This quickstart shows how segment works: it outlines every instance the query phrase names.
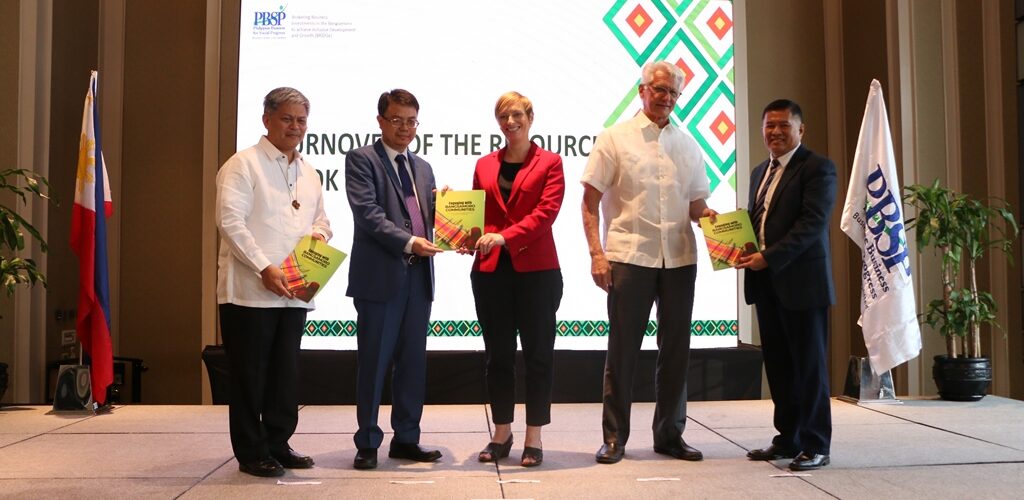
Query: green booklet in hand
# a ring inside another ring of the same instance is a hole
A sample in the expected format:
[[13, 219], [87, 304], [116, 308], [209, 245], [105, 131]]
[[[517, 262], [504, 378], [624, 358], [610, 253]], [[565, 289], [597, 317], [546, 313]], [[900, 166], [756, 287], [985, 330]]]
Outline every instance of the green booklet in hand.
[[715, 223], [711, 223], [710, 218], [702, 217], [699, 221], [705, 238], [714, 271], [731, 268], [738, 264], [740, 257], [752, 254], [759, 251], [756, 235], [748, 213], [744, 208], [733, 212], [718, 214]]
[[347, 256], [344, 252], [332, 247], [325, 242], [315, 239], [310, 236], [304, 236], [282, 264], [281, 268], [285, 274], [289, 290], [298, 298], [306, 302], [310, 302], [320, 290], [324, 287]]
[[474, 248], [477, 240], [483, 235], [485, 203], [485, 191], [481, 190], [459, 191], [438, 191], [436, 197], [436, 205], [434, 235], [434, 243], [445, 250], [454, 250], [460, 248]]

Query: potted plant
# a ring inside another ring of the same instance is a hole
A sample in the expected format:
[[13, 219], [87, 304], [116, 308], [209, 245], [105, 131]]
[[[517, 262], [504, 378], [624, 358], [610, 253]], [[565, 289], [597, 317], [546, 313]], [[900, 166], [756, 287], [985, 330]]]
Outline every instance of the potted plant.
[[[34, 260], [21, 257], [17, 254], [25, 249], [25, 231], [38, 241], [44, 253], [47, 249], [47, 244], [36, 228], [10, 207], [0, 203], [0, 284], [6, 291], [8, 297], [12, 296], [19, 285], [26, 284], [33, 285], [38, 282], [46, 284], [45, 276], [39, 271]], [[46, 179], [37, 173], [23, 169], [7, 169], [0, 172], [0, 192], [6, 191], [12, 193], [16, 203], [19, 198], [23, 204], [27, 204], [29, 196], [36, 196], [49, 201], [48, 195], [41, 190], [44, 185], [49, 192], [49, 185]], [[0, 363], [0, 401], [8, 387], [8, 367], [6, 363]]]
[[997, 205], [989, 204], [941, 186], [937, 180], [931, 185], [910, 185], [905, 187], [904, 202], [917, 210], [916, 217], [907, 220], [907, 228], [915, 230], [919, 252], [930, 246], [941, 254], [940, 270], [943, 289], [942, 297], [929, 302], [922, 316], [924, 323], [939, 331], [946, 339], [946, 354], [934, 356], [933, 375], [941, 397], [948, 400], [974, 401], [982, 399], [991, 380], [991, 362], [981, 354], [981, 324], [999, 327], [996, 318], [997, 305], [989, 292], [977, 290], [976, 263], [989, 249], [1001, 250], [1012, 264], [1011, 246], [1020, 231], [1010, 208], [1005, 202], [997, 201]]

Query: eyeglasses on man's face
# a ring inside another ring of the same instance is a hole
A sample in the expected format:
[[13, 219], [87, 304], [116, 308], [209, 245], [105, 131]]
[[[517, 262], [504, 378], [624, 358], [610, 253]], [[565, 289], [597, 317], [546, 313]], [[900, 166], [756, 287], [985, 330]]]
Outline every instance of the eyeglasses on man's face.
[[404, 119], [400, 117], [386, 118], [383, 119], [396, 128], [402, 127], [403, 125], [409, 128], [417, 128], [420, 122], [415, 118], [406, 118]]
[[668, 94], [673, 101], [679, 98], [680, 94], [678, 91], [659, 85], [646, 84], [647, 88], [651, 90], [654, 95], [659, 97]]

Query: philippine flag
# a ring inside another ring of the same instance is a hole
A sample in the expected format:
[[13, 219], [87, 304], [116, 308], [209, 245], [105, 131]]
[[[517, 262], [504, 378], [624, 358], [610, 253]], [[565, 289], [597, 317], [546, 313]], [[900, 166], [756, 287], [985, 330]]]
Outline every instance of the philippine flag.
[[[79, 296], [76, 323], [77, 335], [85, 353], [91, 357], [91, 377], [93, 398], [99, 406], [105, 404], [107, 388], [113, 381], [113, 358], [110, 331], [109, 282], [108, 277], [106, 220], [113, 212], [109, 183], [101, 148], [97, 94], [98, 71], [92, 71], [84, 106], [71, 229], [71, 245], [79, 260], [80, 270]], [[98, 211], [102, 206], [103, 216], [98, 216]]]

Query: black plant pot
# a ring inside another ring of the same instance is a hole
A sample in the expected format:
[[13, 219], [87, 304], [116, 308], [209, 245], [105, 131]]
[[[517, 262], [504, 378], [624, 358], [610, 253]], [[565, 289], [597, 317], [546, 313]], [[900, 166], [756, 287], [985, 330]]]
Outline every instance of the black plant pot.
[[953, 401], [979, 401], [986, 395], [986, 391], [991, 382], [992, 371], [990, 358], [950, 358], [945, 355], [938, 355], [934, 357], [933, 378], [937, 386], [939, 394], [942, 399]]
[[8, 369], [8, 365], [5, 363], [0, 363], [0, 401], [2, 401], [4, 395], [8, 387], [9, 380]]

